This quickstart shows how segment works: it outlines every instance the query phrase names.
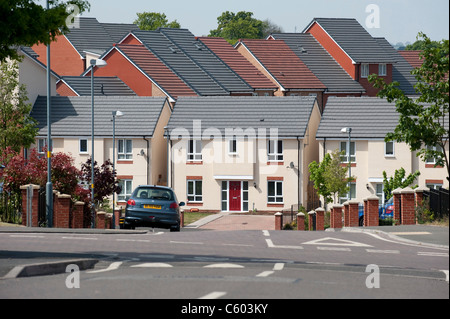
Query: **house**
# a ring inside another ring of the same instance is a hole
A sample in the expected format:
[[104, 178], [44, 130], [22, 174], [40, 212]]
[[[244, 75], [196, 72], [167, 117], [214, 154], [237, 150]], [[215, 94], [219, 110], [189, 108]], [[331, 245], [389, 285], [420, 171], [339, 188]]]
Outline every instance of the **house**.
[[[167, 184], [167, 145], [164, 139], [164, 127], [168, 122], [171, 112], [171, 108], [167, 99], [163, 97], [109, 96], [96, 96], [94, 107], [95, 112], [94, 127], [94, 160], [101, 165], [104, 161], [113, 159], [113, 132], [112, 111], [121, 111], [124, 115], [115, 119], [115, 153], [117, 176], [122, 186], [122, 193], [118, 195], [119, 204], [125, 204], [135, 187], [141, 184]], [[52, 121], [51, 128], [53, 152], [59, 152], [70, 153], [74, 159], [74, 163], [79, 169], [91, 156], [92, 143], [91, 136], [91, 98], [83, 96], [69, 97], [56, 96], [51, 98], [52, 110]], [[31, 116], [38, 121], [39, 131], [35, 147], [42, 153], [47, 140], [46, 96], [39, 96], [32, 109]]]
[[[119, 42], [122, 38], [132, 30], [139, 29], [135, 24], [100, 23], [96, 18], [84, 17], [79, 17], [79, 26], [70, 29], [68, 33], [57, 36], [55, 41], [51, 43], [50, 47], [51, 63], [52, 70], [62, 76], [80, 76], [90, 65], [89, 61], [99, 57], [115, 43]], [[37, 53], [39, 61], [46, 65], [47, 55], [46, 45], [41, 44], [32, 45], [32, 49]]]
[[269, 36], [267, 40], [283, 40], [290, 48], [327, 88], [322, 92], [323, 96], [320, 100], [323, 102], [319, 104], [322, 112], [329, 96], [361, 96], [366, 92], [364, 88], [345, 71], [336, 61], [320, 44], [310, 33], [274, 33]]
[[[18, 62], [19, 70], [18, 69], [19, 77], [19, 85], [25, 85], [28, 99], [27, 103], [31, 103], [33, 104], [39, 95], [47, 95], [47, 67], [37, 59], [37, 55], [30, 47], [20, 47], [19, 54], [22, 58], [22, 60]], [[60, 80], [60, 76], [51, 69], [50, 76], [50, 89], [51, 95], [56, 95], [56, 83]]]
[[320, 120], [320, 113], [316, 98], [311, 96], [273, 97], [216, 97], [179, 97], [165, 132], [169, 142], [169, 186], [174, 188], [179, 199], [187, 202], [187, 206], [195, 210], [218, 212], [222, 211], [245, 212], [256, 210], [264, 212], [279, 211], [292, 205], [307, 205], [309, 176], [307, 165], [314, 160], [318, 160], [318, 145], [314, 137]]
[[[194, 96], [198, 95], [169, 68], [143, 44], [117, 44], [104, 53], [101, 57], [102, 60], [106, 61], [107, 65], [101, 68], [95, 67], [94, 72], [95, 77], [110, 76], [118, 77], [122, 81], [139, 96], [152, 96], [165, 97], [169, 99], [173, 106], [178, 96]], [[82, 75], [87, 76], [91, 73], [87, 71]]]
[[[59, 96], [91, 96], [91, 76], [63, 76], [56, 84], [56, 89]], [[117, 77], [98, 77], [96, 76], [94, 80], [94, 95], [99, 96], [136, 96], [136, 94], [122, 81]]]
[[278, 87], [278, 86], [271, 81], [242, 55], [229, 43], [224, 38], [214, 37], [197, 37], [198, 40], [207, 47], [243, 79], [254, 89], [253, 95], [269, 96], [273, 96]]
[[391, 55], [387, 54], [382, 47], [359, 23], [356, 19], [336, 18], [314, 18], [302, 32], [311, 34], [353, 79], [359, 82], [364, 88], [368, 96], [376, 96], [377, 90], [368, 81], [369, 74], [376, 74], [384, 78], [387, 83], [392, 83], [392, 68], [395, 61]]
[[[394, 176], [394, 171], [403, 167], [407, 175], [419, 170], [421, 174], [416, 180], [417, 186], [430, 188], [441, 187], [448, 187], [448, 182], [445, 177], [447, 173], [444, 167], [435, 167], [433, 158], [424, 162], [412, 152], [406, 143], [390, 142], [385, 142], [385, 137], [388, 132], [393, 132], [398, 123], [399, 115], [396, 111], [395, 103], [390, 103], [386, 100], [375, 97], [330, 97], [322, 117], [316, 136], [319, 146], [319, 157], [321, 161], [326, 153], [330, 153], [337, 149], [344, 152], [342, 159], [343, 165], [348, 165], [348, 144], [349, 138], [348, 133], [341, 133], [341, 128], [351, 128], [350, 153], [351, 175], [355, 178], [351, 185], [351, 198], [362, 202], [363, 199], [375, 194], [380, 198], [380, 203], [384, 202], [383, 183], [383, 171], [386, 171], [388, 177]], [[340, 204], [348, 200], [348, 194], [343, 194], [339, 200]], [[449, 152], [447, 144], [446, 152]]]
[[322, 105], [322, 93], [325, 91], [326, 87], [303, 62], [289, 47], [283, 40], [274, 40], [270, 41], [264, 40], [251, 40], [245, 39], [238, 42], [235, 46], [236, 50], [242, 54], [249, 61], [261, 72], [273, 82], [278, 88], [274, 95], [279, 96], [288, 96], [293, 95], [312, 96], [317, 97], [319, 105]]

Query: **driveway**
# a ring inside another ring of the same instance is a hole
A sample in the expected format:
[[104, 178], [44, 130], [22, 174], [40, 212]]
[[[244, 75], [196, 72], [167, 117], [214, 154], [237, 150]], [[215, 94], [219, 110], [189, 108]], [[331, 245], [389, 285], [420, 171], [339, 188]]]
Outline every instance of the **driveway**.
[[275, 230], [275, 220], [274, 216], [256, 215], [243, 215], [221, 214], [214, 214], [216, 215], [211, 215], [185, 227], [192, 228], [204, 229], [213, 230], [223, 231], [234, 230]]

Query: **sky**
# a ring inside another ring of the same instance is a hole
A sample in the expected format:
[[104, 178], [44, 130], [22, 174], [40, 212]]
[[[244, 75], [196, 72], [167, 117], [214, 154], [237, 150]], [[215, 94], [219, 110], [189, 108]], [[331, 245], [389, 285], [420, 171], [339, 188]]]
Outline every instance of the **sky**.
[[393, 44], [400, 42], [407, 43], [413, 43], [416, 39], [418, 32], [422, 31], [433, 40], [449, 39], [449, 0], [313, 0], [309, 1], [301, 0], [161, 0], [89, 0], [92, 9], [81, 16], [96, 17], [99, 22], [132, 23], [136, 18], [136, 13], [145, 11], [165, 13], [169, 21], [177, 20], [183, 28], [187, 28], [196, 36], [208, 35], [211, 30], [217, 28], [217, 17], [225, 11], [237, 12], [242, 11], [249, 11], [254, 13], [254, 17], [261, 20], [268, 19], [282, 28], [284, 32], [301, 32], [315, 17], [356, 18], [373, 37], [384, 37]]

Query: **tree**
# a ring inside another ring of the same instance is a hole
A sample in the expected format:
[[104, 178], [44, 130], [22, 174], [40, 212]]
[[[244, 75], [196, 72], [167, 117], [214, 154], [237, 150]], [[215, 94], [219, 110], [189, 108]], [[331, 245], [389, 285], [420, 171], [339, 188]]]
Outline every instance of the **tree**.
[[404, 167], [394, 171], [394, 176], [389, 178], [387, 177], [387, 173], [383, 170], [383, 180], [385, 199], [387, 200], [392, 197], [392, 191], [398, 188], [403, 188], [411, 186], [415, 180], [420, 174], [418, 170], [415, 172], [410, 174], [405, 179], [406, 173]]
[[[99, 208], [99, 204], [103, 202], [106, 197], [113, 194], [113, 192], [120, 193], [121, 189], [117, 182], [115, 178], [117, 172], [112, 169], [112, 161], [106, 160], [100, 168], [95, 160], [94, 163], [94, 196], [95, 206]], [[82, 164], [81, 175], [82, 180], [89, 184], [91, 183], [91, 159], [89, 158], [86, 162]]]
[[222, 15], [217, 18], [218, 25], [217, 29], [211, 30], [209, 36], [212, 37], [221, 37], [225, 38], [228, 42], [233, 43], [240, 39], [246, 38], [249, 39], [259, 39], [263, 38], [263, 29], [264, 25], [263, 21], [253, 18], [253, 13], [251, 12], [241, 11], [237, 13], [227, 11], [222, 13]]
[[10, 60], [12, 61], [0, 63], [0, 156], [7, 147], [11, 147], [14, 151], [18, 152], [23, 147], [28, 148], [34, 141], [38, 131], [36, 125], [36, 121], [29, 116], [32, 106], [26, 103], [28, 99], [26, 90], [24, 85], [19, 85], [18, 78], [18, 63], [14, 60]]
[[271, 34], [276, 33], [284, 33], [283, 28], [275, 24], [271, 21], [268, 19], [267, 19], [263, 21], [262, 31], [263, 37], [264, 38], [265, 38]]
[[181, 28], [180, 24], [175, 20], [169, 23], [166, 16], [164, 13], [146, 12], [142, 13], [137, 13], [137, 19], [133, 22], [142, 30], [155, 30], [159, 28], [165, 27], [172, 28]]
[[318, 163], [314, 161], [309, 164], [310, 180], [314, 182], [314, 186], [318, 192], [318, 194], [324, 197], [325, 203], [330, 203], [337, 200], [337, 195], [348, 193], [349, 189], [348, 185], [349, 181], [354, 179], [347, 177], [348, 167], [342, 166], [340, 156], [341, 158], [342, 153], [335, 149], [330, 156], [329, 152], [325, 155], [322, 162]]
[[41, 43], [48, 44], [56, 38], [56, 36], [69, 31], [69, 28], [66, 22], [74, 12], [68, 9], [69, 4], [75, 5], [79, 14], [90, 8], [89, 2], [82, 0], [72, 0], [65, 2], [57, 0], [48, 0], [51, 8], [47, 10], [40, 5], [31, 0], [8, 0], [0, 2], [0, 62], [4, 62], [8, 57], [12, 59], [18, 59], [17, 46], [31, 46], [37, 43]]
[[449, 160], [445, 150], [449, 140], [449, 77], [449, 40], [441, 40], [437, 47], [424, 33], [419, 33], [418, 39], [423, 39], [424, 49], [420, 55], [423, 61], [422, 66], [417, 68], [412, 71], [418, 81], [415, 87], [416, 92], [421, 95], [417, 98], [411, 98], [405, 95], [398, 87], [398, 81], [388, 84], [381, 78], [376, 75], [370, 75], [369, 80], [376, 88], [380, 89], [378, 96], [382, 98], [386, 98], [388, 102], [395, 103], [396, 109], [400, 116], [398, 125], [393, 132], [387, 134], [385, 140], [390, 141], [404, 142], [409, 145], [411, 151], [417, 151], [417, 155], [424, 161], [430, 158], [435, 158], [435, 166], [447, 166], [447, 181], [449, 177]]

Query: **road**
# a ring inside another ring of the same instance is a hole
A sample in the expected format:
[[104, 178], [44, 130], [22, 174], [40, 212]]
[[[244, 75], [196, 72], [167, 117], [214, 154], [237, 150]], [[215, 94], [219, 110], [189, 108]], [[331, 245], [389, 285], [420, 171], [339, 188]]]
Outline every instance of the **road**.
[[[449, 262], [448, 248], [400, 241], [378, 234], [362, 232], [312, 232], [257, 230], [225, 231], [197, 230], [183, 231], [176, 233], [156, 230], [140, 233], [124, 233], [106, 234], [91, 233], [0, 233], [0, 298], [48, 298], [187, 299], [227, 299], [242, 300], [332, 298], [387, 298], [449, 298], [448, 277]], [[93, 268], [51, 275], [14, 278], [11, 274], [12, 269], [17, 265], [76, 259], [91, 259], [98, 260]]]

